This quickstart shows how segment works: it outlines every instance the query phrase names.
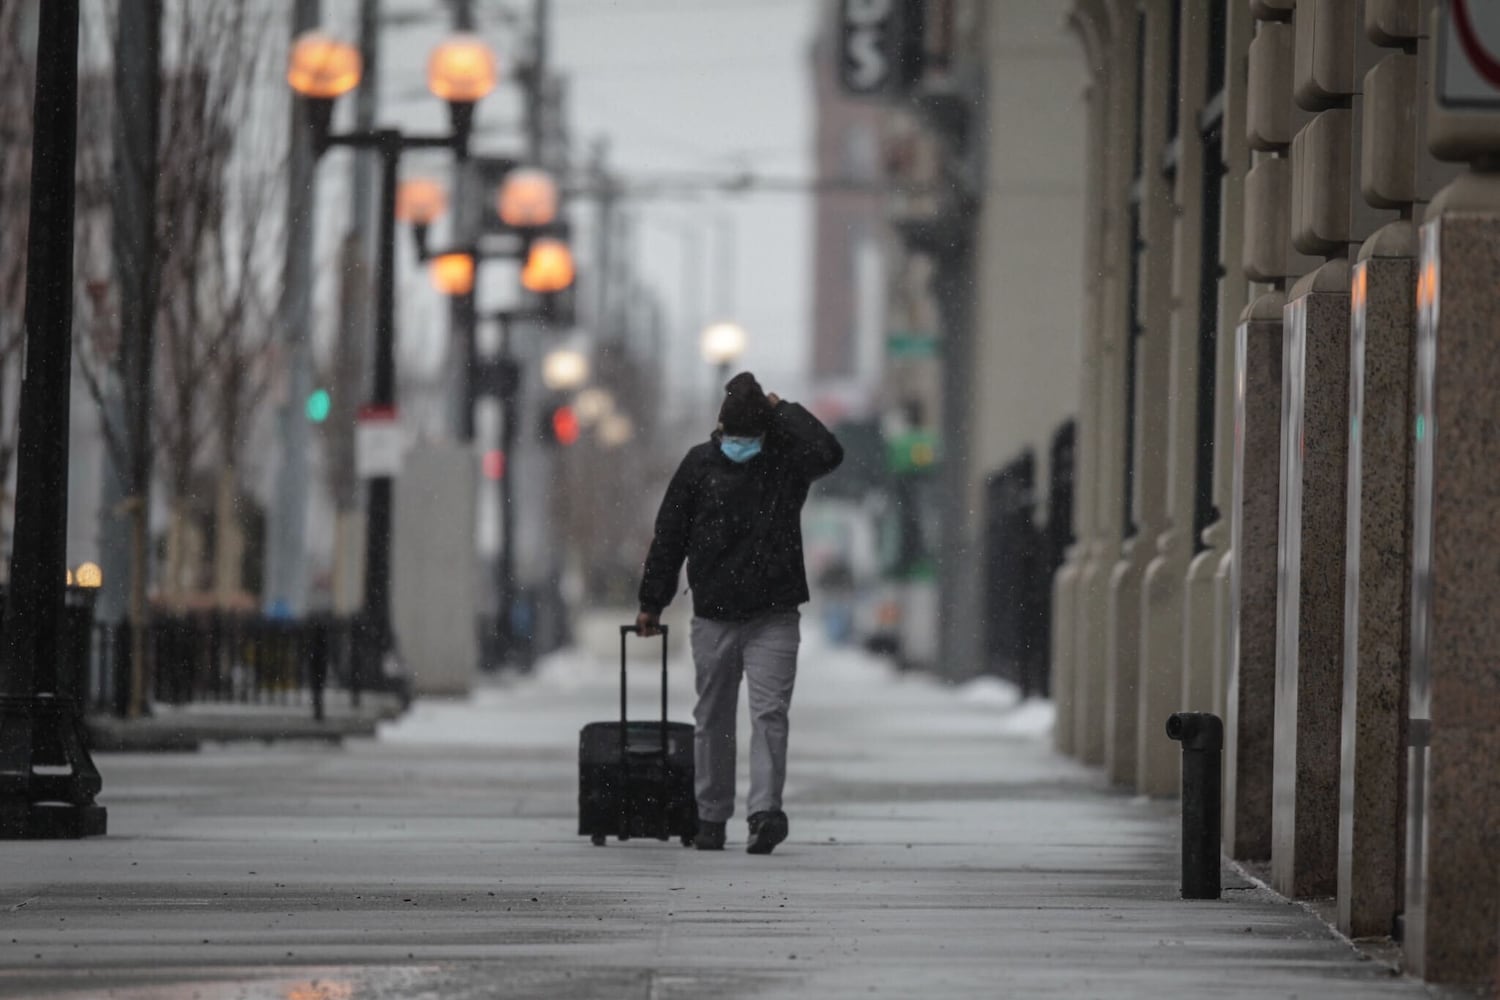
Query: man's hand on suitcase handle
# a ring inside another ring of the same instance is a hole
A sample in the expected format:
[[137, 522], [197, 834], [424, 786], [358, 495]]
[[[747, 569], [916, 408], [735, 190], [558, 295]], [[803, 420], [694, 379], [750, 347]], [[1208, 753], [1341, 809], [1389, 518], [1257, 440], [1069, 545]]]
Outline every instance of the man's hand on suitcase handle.
[[660, 612], [649, 612], [643, 610], [638, 615], [636, 622], [637, 633], [642, 637], [652, 637], [660, 634]]

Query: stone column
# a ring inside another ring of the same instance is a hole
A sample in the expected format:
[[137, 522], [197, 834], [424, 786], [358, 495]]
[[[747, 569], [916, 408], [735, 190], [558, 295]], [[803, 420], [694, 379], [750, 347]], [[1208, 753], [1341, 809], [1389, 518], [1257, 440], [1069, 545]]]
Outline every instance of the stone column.
[[[1166, 515], [1162, 532], [1152, 541], [1155, 550], [1142, 582], [1142, 632], [1135, 788], [1144, 795], [1176, 796], [1180, 784], [1181, 748], [1165, 736], [1165, 719], [1182, 707], [1184, 664], [1184, 582], [1195, 545], [1193, 534], [1198, 455], [1199, 367], [1214, 364], [1214, 357], [1200, 358], [1200, 328], [1218, 318], [1199, 295], [1205, 258], [1205, 146], [1198, 122], [1207, 98], [1208, 12], [1205, 5], [1185, 4], [1182, 10], [1179, 70], [1177, 157], [1174, 190], [1177, 213], [1173, 237], [1173, 255], [1167, 436], [1163, 444], [1167, 465]], [[1220, 183], [1215, 169], [1211, 183]]]
[[1234, 332], [1247, 303], [1249, 284], [1243, 273], [1244, 215], [1233, 207], [1243, 205], [1250, 154], [1246, 136], [1246, 79], [1240, 70], [1245, 64], [1254, 24], [1247, 4], [1228, 2], [1225, 96], [1223, 131], [1222, 227], [1218, 254], [1221, 270], [1216, 311], [1200, 321], [1216, 323], [1215, 400], [1212, 496], [1219, 517], [1207, 526], [1200, 541], [1203, 547], [1190, 563], [1184, 585], [1184, 661], [1181, 702], [1184, 709], [1225, 715], [1229, 656], [1228, 635], [1228, 595], [1234, 450], [1234, 389], [1236, 364]]
[[1339, 927], [1353, 937], [1388, 936], [1400, 907], [1403, 870], [1406, 720], [1414, 434], [1412, 392], [1416, 236], [1409, 222], [1389, 225], [1365, 244], [1352, 276], [1348, 440], [1348, 485], [1340, 801], [1337, 883]]
[[1228, 647], [1225, 701], [1226, 740], [1225, 847], [1238, 860], [1270, 859], [1277, 577], [1276, 554], [1280, 504], [1280, 415], [1282, 403], [1282, 324], [1285, 282], [1315, 265], [1295, 250], [1291, 239], [1292, 169], [1287, 154], [1297, 118], [1291, 87], [1295, 32], [1288, 20], [1291, 4], [1260, 2], [1251, 6], [1258, 19], [1248, 52], [1244, 135], [1254, 157], [1243, 186], [1241, 265], [1245, 279], [1270, 286], [1242, 315], [1237, 333], [1235, 468], [1233, 480], [1230, 566], [1223, 639]]
[[[1500, 355], [1494, 342], [1500, 306], [1500, 175], [1470, 173], [1449, 186], [1431, 203], [1421, 233], [1418, 303], [1416, 470], [1411, 652], [1408, 853], [1404, 943], [1408, 969], [1433, 981], [1496, 984], [1500, 954], [1500, 659], [1500, 617], [1494, 608], [1500, 589], [1500, 430], [1495, 395], [1500, 382]], [[1474, 145], [1500, 151], [1500, 115], [1479, 116]], [[1450, 121], [1428, 131], [1430, 137], [1457, 123]]]
[[1085, 310], [1075, 469], [1074, 536], [1076, 540], [1053, 581], [1051, 689], [1056, 710], [1054, 744], [1060, 753], [1078, 754], [1080, 743], [1077, 726], [1079, 689], [1087, 677], [1080, 664], [1076, 626], [1082, 561], [1095, 542], [1096, 518], [1092, 515], [1098, 486], [1093, 463], [1099, 431], [1099, 326], [1102, 296], [1098, 276], [1102, 273], [1106, 218], [1104, 200], [1108, 115], [1108, 13], [1101, 0], [1080, 0], [1068, 21], [1081, 43], [1092, 75], [1087, 94], [1088, 120], [1085, 225]]
[[1159, 165], [1167, 137], [1172, 60], [1171, 0], [1150, 0], [1142, 4], [1145, 29], [1138, 158], [1140, 166], [1139, 239], [1135, 300], [1137, 315], [1126, 320], [1138, 324], [1136, 359], [1134, 441], [1122, 440], [1122, 449], [1135, 449], [1133, 482], [1125, 485], [1134, 495], [1135, 534], [1124, 542], [1122, 557], [1111, 570], [1106, 611], [1106, 770], [1113, 783], [1136, 785], [1141, 668], [1141, 590], [1146, 568], [1155, 551], [1155, 539], [1165, 525], [1167, 468], [1166, 455], [1171, 358], [1170, 344], [1173, 203], [1172, 191]]
[[1280, 494], [1280, 443], [1283, 345], [1282, 328], [1283, 294], [1271, 291], [1246, 308], [1236, 332], [1231, 529], [1232, 552], [1229, 649], [1231, 654], [1227, 689], [1223, 828], [1225, 849], [1233, 858], [1259, 860], [1271, 857], [1272, 750], [1274, 712], [1277, 552]]
[[1099, 276], [1101, 309], [1096, 338], [1098, 349], [1097, 429], [1092, 467], [1095, 480], [1093, 546], [1080, 570], [1076, 604], [1075, 663], [1075, 746], [1079, 760], [1089, 764], [1104, 764], [1106, 717], [1106, 613], [1110, 575], [1120, 551], [1123, 498], [1123, 443], [1117, 429], [1124, 425], [1124, 344], [1129, 332], [1127, 266], [1132, 251], [1129, 228], [1125, 223], [1133, 171], [1131, 151], [1136, 113], [1135, 56], [1137, 33], [1135, 0], [1108, 0], [1107, 133], [1102, 269]]
[[[1365, 241], [1352, 279], [1349, 492], [1338, 896], [1339, 929], [1354, 937], [1390, 935], [1404, 903], [1406, 736], [1414, 430], [1412, 389], [1416, 236], [1410, 221], [1388, 225]], [[1370, 46], [1355, 111], [1360, 130], [1360, 192], [1363, 204], [1413, 215], [1417, 199], [1418, 120], [1410, 111], [1419, 106], [1418, 57], [1410, 51], [1420, 32], [1419, 4], [1389, 0], [1370, 0], [1365, 4], [1364, 35]]]
[[1331, 896], [1336, 888], [1344, 567], [1349, 347], [1349, 269], [1346, 260], [1334, 259], [1298, 282], [1289, 294], [1284, 319], [1280, 525], [1273, 798], [1272, 878], [1276, 890], [1293, 897]]

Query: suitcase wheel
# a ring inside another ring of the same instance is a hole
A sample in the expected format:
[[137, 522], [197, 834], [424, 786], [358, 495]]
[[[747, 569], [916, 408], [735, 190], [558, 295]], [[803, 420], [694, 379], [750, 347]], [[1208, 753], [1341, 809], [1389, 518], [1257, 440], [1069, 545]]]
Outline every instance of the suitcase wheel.
[[592, 846], [600, 847], [605, 846], [607, 837], [602, 834], [594, 834], [591, 838]]
[[680, 838], [680, 842], [683, 847], [692, 847], [694, 843], [694, 837], [691, 835], [682, 835]]

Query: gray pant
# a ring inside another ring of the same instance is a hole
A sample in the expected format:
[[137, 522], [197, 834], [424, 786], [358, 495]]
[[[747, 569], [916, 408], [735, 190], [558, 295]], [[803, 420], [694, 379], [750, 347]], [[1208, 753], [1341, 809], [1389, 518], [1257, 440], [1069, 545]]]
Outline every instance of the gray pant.
[[788, 715], [795, 680], [801, 616], [796, 611], [764, 615], [741, 623], [695, 618], [692, 623], [692, 650], [696, 669], [695, 746], [696, 793], [700, 820], [726, 822], [734, 813], [737, 750], [736, 727], [741, 676], [747, 679], [752, 727], [749, 813], [780, 810], [786, 771]]

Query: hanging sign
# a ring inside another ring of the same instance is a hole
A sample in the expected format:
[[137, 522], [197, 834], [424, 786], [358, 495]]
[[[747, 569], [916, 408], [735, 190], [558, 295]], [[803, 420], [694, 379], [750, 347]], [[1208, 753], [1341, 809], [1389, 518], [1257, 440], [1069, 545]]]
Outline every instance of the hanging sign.
[[886, 89], [894, 75], [896, 67], [896, 0], [842, 0], [840, 11], [840, 79], [847, 90], [856, 95], [873, 95]]
[[846, 92], [861, 97], [893, 96], [912, 87], [921, 75], [924, 63], [924, 39], [929, 3], [938, 3], [937, 9], [946, 10], [950, 0], [841, 0], [839, 9], [838, 44], [839, 79]]
[[405, 449], [405, 440], [397, 409], [393, 406], [379, 406], [369, 405], [361, 408], [358, 414], [355, 442], [355, 462], [357, 475], [361, 478], [393, 478], [399, 473]]

